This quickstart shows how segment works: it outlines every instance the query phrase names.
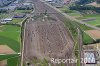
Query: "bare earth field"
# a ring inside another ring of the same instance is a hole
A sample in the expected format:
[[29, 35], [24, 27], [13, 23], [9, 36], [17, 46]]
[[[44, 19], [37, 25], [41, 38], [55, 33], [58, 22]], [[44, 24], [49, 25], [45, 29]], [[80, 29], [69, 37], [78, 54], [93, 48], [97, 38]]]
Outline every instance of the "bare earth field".
[[7, 60], [2, 60], [4, 61], [0, 61], [0, 66], [6, 66], [7, 64]]
[[[35, 22], [29, 21], [29, 23], [27, 23], [26, 28], [27, 26], [26, 30], [25, 39], [25, 47], [24, 54], [25, 52], [24, 57], [25, 59], [23, 60], [27, 60], [31, 59], [30, 60], [34, 59], [34, 57], [37, 57], [39, 59], [44, 59], [44, 58], [48, 60], [50, 60], [52, 58], [58, 59], [56, 58], [69, 59], [67, 58], [72, 59], [74, 57], [73, 54], [73, 50], [74, 44], [71, 36], [68, 30], [67, 28], [66, 30], [66, 28], [62, 22], [58, 21], [49, 21], [51, 20], [47, 21], [49, 20], [45, 21], [40, 21], [40, 20]], [[66, 63], [68, 64], [64, 66], [75, 66], [75, 64], [71, 63], [73, 64], [69, 63], [71, 64]]]
[[[68, 62], [63, 65], [62, 64], [58, 65], [50, 62], [51, 58], [58, 59], [71, 59], [75, 58], [73, 48], [74, 50], [74, 42], [71, 35], [69, 31], [62, 22], [63, 20], [61, 19], [62, 20], [61, 22], [59, 18], [60, 18], [60, 14], [58, 15], [56, 11], [52, 8], [48, 6], [42, 2], [38, 0], [33, 0], [33, 2], [35, 5], [35, 10], [33, 18], [33, 20], [34, 18], [33, 22], [31, 17], [26, 23], [25, 29], [24, 46], [24, 50], [23, 52], [24, 58], [23, 60], [26, 65], [28, 61], [31, 65], [29, 66], [44, 66], [42, 65], [35, 65], [36, 63], [33, 63], [34, 59], [38, 59], [39, 61], [42, 60], [42, 62], [45, 58], [50, 64], [51, 65], [43, 65], [46, 66], [76, 66], [76, 64]], [[49, 13], [51, 13], [47, 15], [49, 16], [43, 16], [42, 13], [46, 13], [45, 12], [46, 9], [48, 14]], [[42, 14], [42, 17], [39, 16], [41, 16]], [[34, 19], [36, 19], [37, 17], [37, 20]], [[38, 63], [40, 62], [36, 62]], [[51, 18], [48, 18], [49, 17]]]
[[85, 31], [93, 38], [96, 39], [100, 39], [100, 31], [98, 30], [87, 30], [89, 31]]
[[[15, 51], [14, 51], [6, 45], [0, 45], [0, 54], [15, 54]], [[1, 66], [1, 65], [0, 64], [0, 66]]]

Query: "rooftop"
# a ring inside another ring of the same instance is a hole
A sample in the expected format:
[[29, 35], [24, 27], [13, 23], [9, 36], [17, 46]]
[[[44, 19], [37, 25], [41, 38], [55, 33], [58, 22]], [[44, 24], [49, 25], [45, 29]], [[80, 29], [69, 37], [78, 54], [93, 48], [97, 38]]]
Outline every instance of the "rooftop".
[[84, 60], [86, 60], [86, 64], [95, 64], [96, 63], [95, 54], [91, 52], [87, 52], [85, 53], [84, 54]]

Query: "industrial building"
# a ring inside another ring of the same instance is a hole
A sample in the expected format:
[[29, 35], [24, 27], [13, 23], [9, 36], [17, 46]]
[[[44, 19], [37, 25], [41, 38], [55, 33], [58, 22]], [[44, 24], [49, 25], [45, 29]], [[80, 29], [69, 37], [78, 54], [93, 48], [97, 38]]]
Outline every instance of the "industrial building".
[[6, 18], [2, 20], [1, 23], [3, 24], [11, 22], [13, 19], [11, 18]]
[[25, 14], [16, 14], [12, 17], [15, 18], [23, 18], [27, 15]]
[[9, 4], [14, 1], [16, 0], [0, 0], [0, 6], [4, 6]]

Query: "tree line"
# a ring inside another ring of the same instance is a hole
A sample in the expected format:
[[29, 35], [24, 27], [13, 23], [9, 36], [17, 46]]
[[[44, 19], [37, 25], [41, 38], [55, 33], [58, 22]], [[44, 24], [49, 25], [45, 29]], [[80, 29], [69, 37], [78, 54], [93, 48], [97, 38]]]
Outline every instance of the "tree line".
[[[96, 1], [97, 0], [80, 0], [75, 2], [77, 3], [75, 4], [81, 4], [79, 5], [86, 4]], [[100, 0], [98, 0], [98, 1], [99, 1]]]
[[72, 6], [68, 7], [71, 9], [69, 10], [75, 10], [79, 11], [84, 10], [92, 10], [96, 12], [100, 13], [100, 7], [88, 6], [84, 5], [86, 6], [79, 5], [75, 5], [77, 6]]

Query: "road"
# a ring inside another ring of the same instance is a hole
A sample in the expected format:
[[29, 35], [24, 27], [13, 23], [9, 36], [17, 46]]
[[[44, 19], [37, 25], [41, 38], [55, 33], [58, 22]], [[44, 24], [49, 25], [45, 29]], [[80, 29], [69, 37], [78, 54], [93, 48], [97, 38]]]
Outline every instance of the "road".
[[[55, 10], [51, 8], [42, 2], [38, 0], [32, 0], [32, 2], [33, 2], [35, 6], [35, 10], [34, 14], [31, 14], [32, 17], [32, 15], [35, 16], [42, 16], [39, 14], [44, 13], [45, 13], [46, 9], [49, 14], [50, 19], [49, 19], [45, 16], [39, 18], [35, 20], [34, 20], [31, 18], [27, 20], [25, 27], [25, 31], [24, 35], [25, 33], [24, 41], [23, 58], [24, 63], [28, 63], [27, 62], [31, 63], [31, 66], [35, 66], [32, 62], [34, 58], [35, 57], [39, 59], [44, 59], [44, 58], [48, 60], [49, 62], [51, 58], [55, 58], [56, 60], [56, 58], [67, 59], [71, 59], [75, 58], [73, 54], [73, 50], [74, 44], [72, 37], [70, 34], [69, 30], [66, 28], [62, 21], [58, 18], [57, 14], [59, 13], [55, 12]], [[76, 64], [74, 63], [68, 63], [64, 64], [64, 66], [76, 66]], [[53, 64], [50, 65], [54, 66], [58, 66], [56, 65], [53, 63]]]

